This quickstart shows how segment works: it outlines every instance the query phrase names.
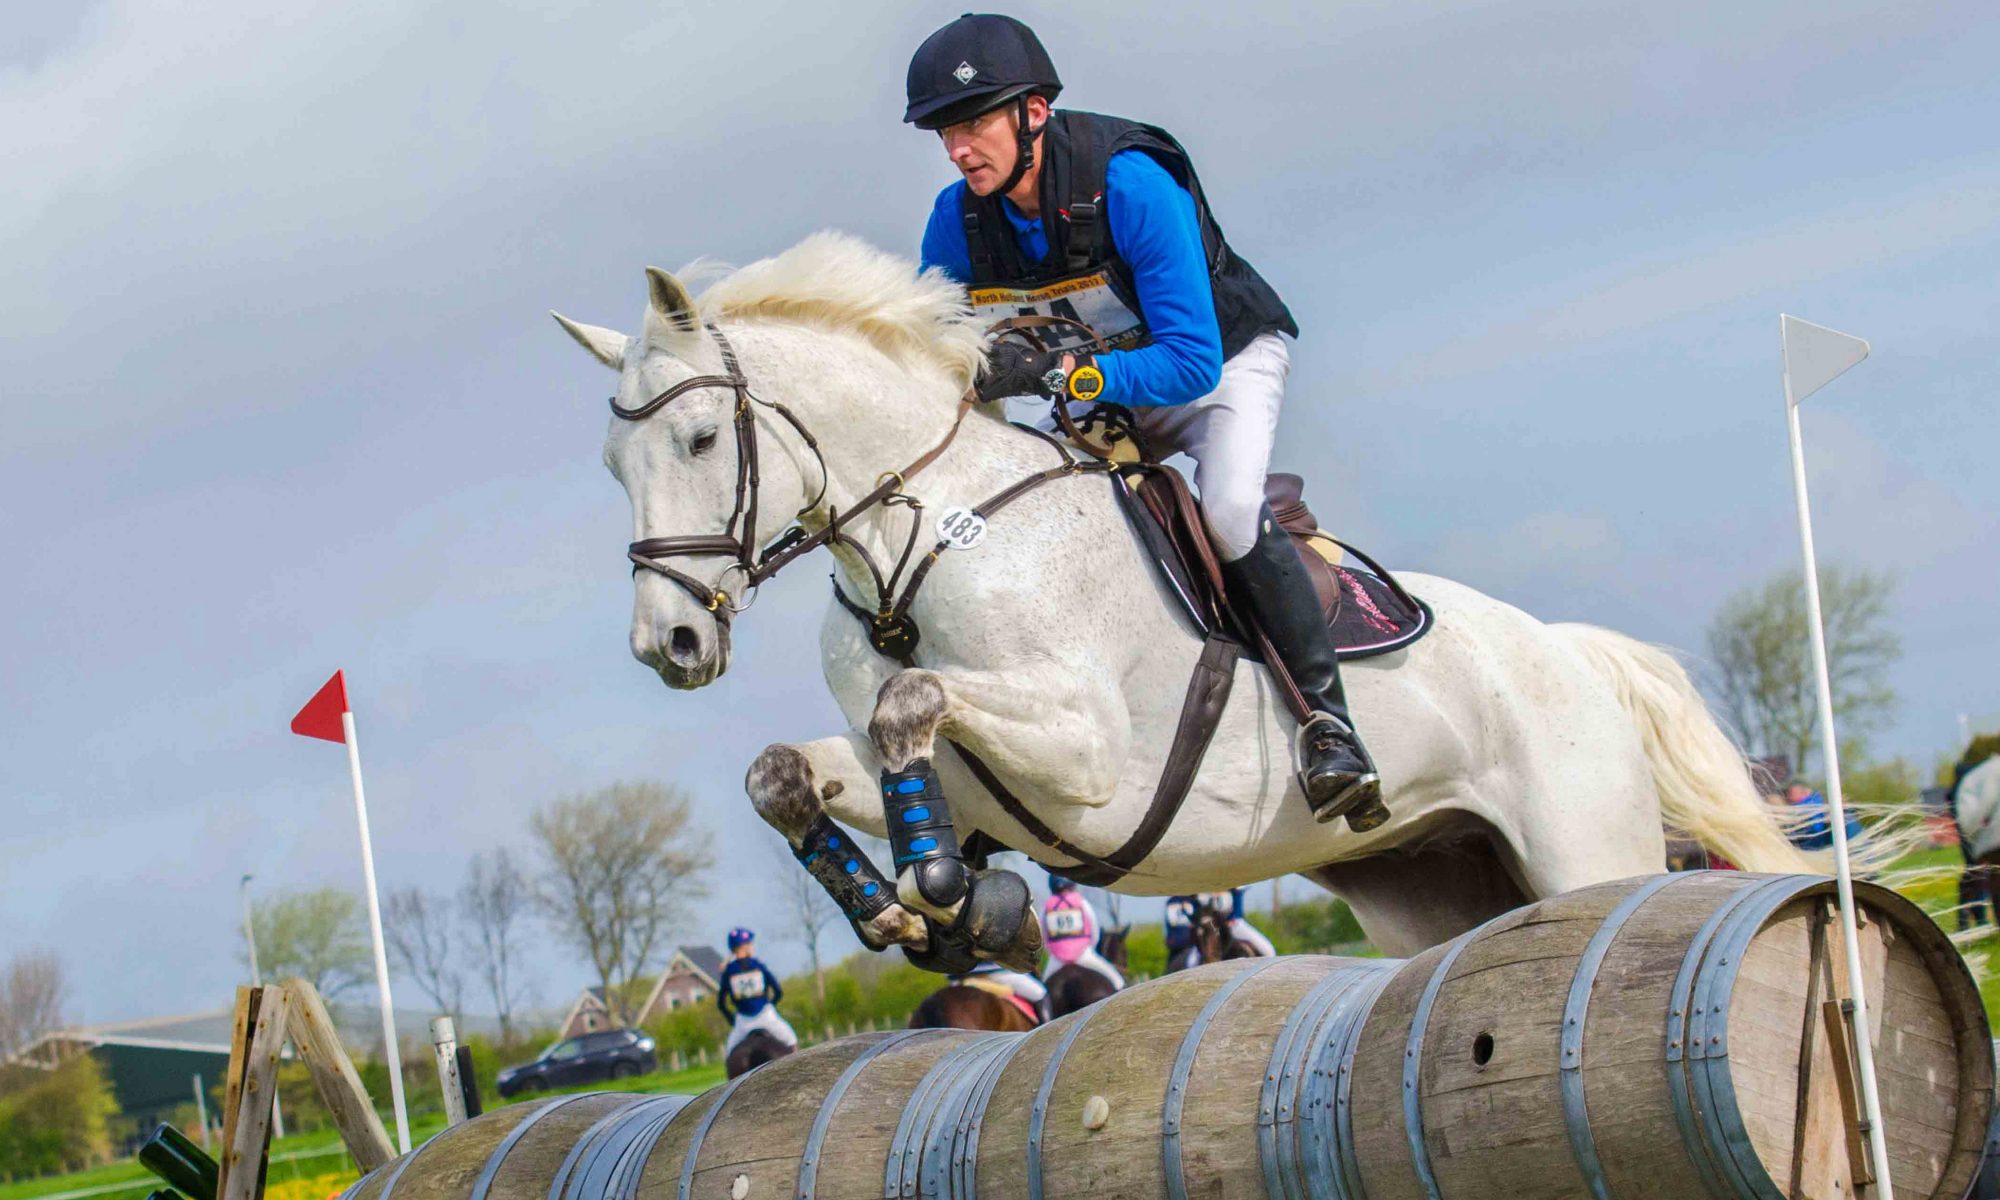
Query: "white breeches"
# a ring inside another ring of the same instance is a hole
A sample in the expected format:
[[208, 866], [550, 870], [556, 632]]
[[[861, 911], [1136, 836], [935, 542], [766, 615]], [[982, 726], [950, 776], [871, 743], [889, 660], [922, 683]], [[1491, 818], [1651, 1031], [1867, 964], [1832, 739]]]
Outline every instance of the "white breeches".
[[1207, 520], [1230, 561], [1242, 557], [1252, 548], [1265, 499], [1264, 484], [1290, 366], [1289, 349], [1280, 334], [1268, 333], [1253, 339], [1244, 349], [1224, 363], [1216, 390], [1185, 405], [1136, 408], [1134, 413], [1155, 455], [1161, 458], [1180, 451], [1196, 461], [1194, 479]]
[[1042, 981], [1029, 974], [996, 968], [975, 971], [968, 977], [995, 982], [1004, 986], [1032, 1004], [1039, 1004], [1048, 995]]
[[1259, 954], [1269, 957], [1276, 957], [1276, 952], [1274, 946], [1267, 937], [1246, 919], [1240, 918], [1233, 918], [1230, 923], [1230, 931], [1236, 941], [1256, 948]]
[[[1121, 972], [1093, 948], [1085, 951], [1074, 960], [1074, 965], [1100, 973], [1115, 989], [1123, 990], [1125, 982]], [[1043, 979], [1047, 979], [1067, 964], [1051, 956], [1043, 971]]]
[[726, 1039], [724, 1047], [725, 1056], [732, 1051], [753, 1031], [762, 1030], [790, 1047], [796, 1048], [798, 1044], [797, 1034], [771, 1004], [753, 1016], [738, 1014]]

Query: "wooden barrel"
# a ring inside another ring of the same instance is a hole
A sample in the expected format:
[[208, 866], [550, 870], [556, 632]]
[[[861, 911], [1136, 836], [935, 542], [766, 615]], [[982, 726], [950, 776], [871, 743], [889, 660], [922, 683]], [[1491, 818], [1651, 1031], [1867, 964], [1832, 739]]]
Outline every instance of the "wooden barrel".
[[[1234, 961], [1146, 983], [1028, 1035], [921, 1030], [848, 1038], [780, 1060], [696, 1098], [591, 1095], [512, 1106], [454, 1129], [360, 1181], [346, 1200], [797, 1200], [926, 1200], [933, 1197], [1334, 1200], [1755, 1198], [1852, 1196], [1857, 1163], [1837, 1017], [1847, 980], [1826, 878], [1701, 872], [1603, 884], [1518, 910], [1408, 961], [1300, 957]], [[1959, 1199], [1974, 1178], [1992, 1110], [1992, 1044], [1975, 986], [1948, 940], [1920, 911], [1890, 892], [1862, 884], [1864, 961], [1895, 1187], [1902, 1196]]]

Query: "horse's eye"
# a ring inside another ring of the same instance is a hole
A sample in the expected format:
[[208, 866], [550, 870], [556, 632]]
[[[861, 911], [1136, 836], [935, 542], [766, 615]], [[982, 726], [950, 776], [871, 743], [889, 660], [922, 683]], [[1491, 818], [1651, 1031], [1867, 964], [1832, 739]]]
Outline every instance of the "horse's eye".
[[708, 429], [697, 434], [693, 439], [690, 446], [691, 453], [697, 456], [705, 454], [713, 448], [717, 439], [716, 430]]

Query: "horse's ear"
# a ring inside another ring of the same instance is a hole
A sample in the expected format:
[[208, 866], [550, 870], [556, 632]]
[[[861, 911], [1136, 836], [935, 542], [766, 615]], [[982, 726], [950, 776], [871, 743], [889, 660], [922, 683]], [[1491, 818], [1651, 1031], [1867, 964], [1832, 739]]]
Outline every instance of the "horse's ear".
[[575, 322], [552, 310], [551, 315], [570, 336], [600, 362], [614, 370], [622, 370], [624, 352], [629, 339], [625, 335], [606, 328]]
[[670, 345], [698, 333], [699, 326], [693, 299], [681, 282], [667, 272], [656, 267], [646, 267], [650, 300], [645, 324], [647, 341]]

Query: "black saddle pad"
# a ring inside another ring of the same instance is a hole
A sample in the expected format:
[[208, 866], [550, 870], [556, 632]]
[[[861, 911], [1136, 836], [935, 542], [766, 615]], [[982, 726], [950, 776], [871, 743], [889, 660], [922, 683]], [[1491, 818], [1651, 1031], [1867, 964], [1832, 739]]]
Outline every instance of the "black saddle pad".
[[[1330, 627], [1341, 659], [1356, 659], [1389, 653], [1407, 646], [1428, 633], [1435, 618], [1425, 602], [1407, 593], [1382, 574], [1342, 564], [1331, 567], [1340, 584], [1341, 598]], [[1335, 540], [1354, 558], [1369, 561], [1359, 551]]]

